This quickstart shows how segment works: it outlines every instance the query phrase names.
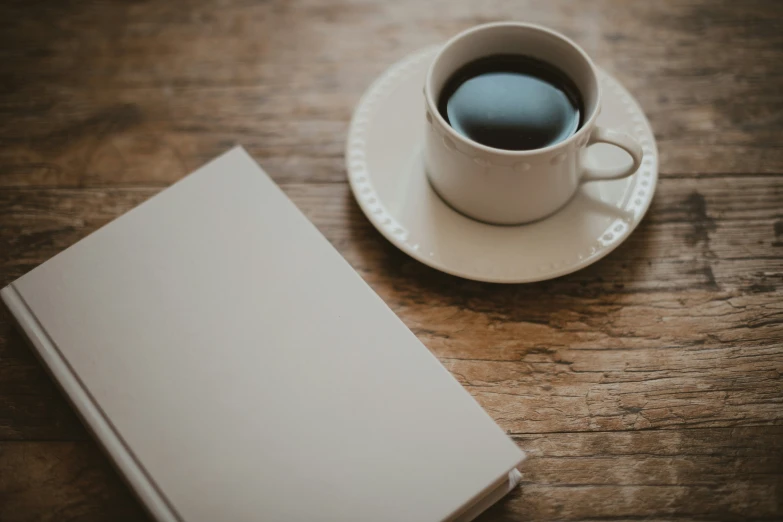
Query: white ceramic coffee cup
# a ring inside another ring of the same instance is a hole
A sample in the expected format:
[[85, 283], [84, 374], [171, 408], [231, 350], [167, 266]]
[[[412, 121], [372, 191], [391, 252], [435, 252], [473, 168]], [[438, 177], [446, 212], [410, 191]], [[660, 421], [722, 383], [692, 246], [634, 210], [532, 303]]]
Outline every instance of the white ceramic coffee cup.
[[[494, 224], [520, 224], [541, 219], [557, 211], [569, 201], [583, 182], [615, 180], [632, 175], [642, 163], [642, 147], [628, 134], [598, 126], [596, 122], [601, 106], [601, 91], [595, 67], [585, 52], [567, 37], [546, 28], [526, 23], [501, 22], [477, 26], [459, 34], [446, 43], [436, 56], [428, 71], [424, 88], [427, 125], [425, 151], [425, 164], [430, 182], [440, 197], [458, 211], [475, 219]], [[480, 144], [456, 132], [438, 112], [438, 97], [446, 82], [458, 68], [476, 59], [495, 54], [519, 54], [534, 57], [558, 67], [574, 81], [582, 96], [585, 113], [582, 126], [570, 137], [556, 144], [535, 150], [516, 151], [499, 149]], [[589, 166], [586, 161], [586, 148], [595, 143], [607, 143], [624, 149], [632, 158], [632, 166]]]

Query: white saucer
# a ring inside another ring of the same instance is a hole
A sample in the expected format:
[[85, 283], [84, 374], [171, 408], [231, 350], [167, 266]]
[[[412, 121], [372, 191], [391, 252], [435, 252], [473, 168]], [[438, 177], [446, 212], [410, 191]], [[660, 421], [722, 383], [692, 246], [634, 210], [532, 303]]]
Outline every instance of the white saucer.
[[[630, 133], [643, 145], [644, 161], [636, 174], [621, 181], [584, 183], [571, 202], [554, 215], [535, 223], [517, 226], [496, 226], [475, 221], [453, 210], [436, 195], [427, 181], [421, 158], [425, 127], [423, 88], [426, 71], [438, 48], [429, 48], [409, 56], [391, 67], [376, 80], [363, 96], [354, 114], [349, 130], [346, 159], [350, 184], [359, 205], [371, 222], [389, 241], [414, 258], [434, 268], [453, 275], [478, 281], [508, 283], [534, 282], [564, 275], [588, 266], [605, 256], [626, 239], [638, 224], [650, 205], [657, 181], [658, 154], [652, 130], [640, 106], [616, 79], [601, 71], [603, 106], [598, 124]], [[616, 164], [631, 161], [623, 151], [609, 145], [597, 144], [588, 149], [589, 162]]]

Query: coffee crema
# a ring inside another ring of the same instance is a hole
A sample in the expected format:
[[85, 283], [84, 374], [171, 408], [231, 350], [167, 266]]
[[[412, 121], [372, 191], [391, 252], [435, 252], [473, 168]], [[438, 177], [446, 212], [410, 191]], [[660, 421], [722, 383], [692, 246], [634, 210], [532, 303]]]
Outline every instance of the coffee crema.
[[560, 69], [543, 61], [525, 55], [500, 54], [484, 57], [469, 63], [457, 70], [445, 84], [438, 101], [438, 110], [451, 127], [460, 134], [482, 145], [505, 150], [535, 150], [559, 143], [574, 134], [581, 126], [584, 113], [582, 98], [574, 82]]

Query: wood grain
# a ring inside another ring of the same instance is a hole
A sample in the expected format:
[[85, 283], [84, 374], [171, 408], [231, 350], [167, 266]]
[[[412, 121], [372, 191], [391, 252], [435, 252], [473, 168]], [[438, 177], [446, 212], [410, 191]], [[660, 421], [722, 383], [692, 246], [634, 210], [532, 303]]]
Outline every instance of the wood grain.
[[72, 442], [18, 442], [0, 442], [0, 470], [13, 472], [0, 473], [0, 520], [61, 522], [66, 521], [95, 522], [108, 520], [124, 522], [149, 520], [142, 508], [92, 441]]
[[[542, 520], [669, 520], [674, 519], [777, 520], [783, 517], [781, 478], [783, 466], [783, 427], [750, 427], [727, 429], [546, 434], [514, 437], [529, 453], [522, 486], [479, 518], [476, 522]], [[0, 477], [0, 519], [58, 521], [147, 520], [91, 440], [72, 442], [0, 442], [0, 469], [16, 469], [19, 475], [11, 481]], [[8, 490], [23, 483], [14, 496]]]
[[[775, 219], [765, 218], [782, 198], [783, 178], [742, 177], [745, 188], [740, 197], [726, 195], [731, 182], [700, 187], [693, 179], [663, 180], [646, 223], [615, 253], [584, 271], [549, 282], [523, 286], [503, 286], [467, 282], [437, 273], [398, 253], [364, 220], [344, 184], [283, 184], [290, 197], [502, 426], [512, 433], [783, 424], [782, 387], [783, 293], [783, 249], [776, 247]], [[0, 192], [3, 219], [12, 225], [0, 231], [0, 242], [8, 243], [10, 255], [2, 276], [9, 281], [155, 193], [158, 189], [115, 189], [10, 189]], [[52, 409], [51, 390], [46, 389], [46, 402], [35, 394], [46, 378], [30, 358], [23, 364], [4, 368], [0, 385], [0, 411], [27, 411], [29, 415], [15, 415], [16, 425], [3, 428], [8, 438], [57, 438], [74, 432], [64, 402]], [[0, 351], [24, 352], [14, 335], [8, 345], [0, 341]], [[51, 426], [52, 433], [43, 433], [40, 426]]]
[[781, 483], [783, 428], [747, 428], [702, 430], [615, 432], [580, 434], [552, 434], [515, 438], [531, 454], [522, 489], [487, 514], [487, 520], [585, 520], [606, 519], [609, 512], [618, 520], [654, 520], [691, 519], [736, 520], [780, 519], [783, 515]]
[[[337, 249], [528, 454], [522, 487], [480, 518], [484, 522], [522, 520], [783, 520], [783, 299], [783, 71], [783, 4], [775, 1], [666, 0], [661, 2], [492, 0], [484, 2], [347, 0], [127, 2], [115, 0], [100, 3], [11, 1], [0, 8], [0, 284], [5, 285], [143, 201], [234, 144], [242, 142]], [[635, 94], [653, 124], [661, 156], [661, 178], [652, 207], [637, 231], [611, 255], [580, 272], [539, 284], [507, 286], [468, 282], [434, 271], [399, 252], [370, 226], [346, 187], [342, 154], [350, 113], [367, 85], [388, 65], [423, 46], [434, 44], [475, 23], [514, 18], [544, 24], [570, 35]], [[2, 310], [0, 314], [0, 518], [3, 522], [149, 520]]]
[[783, 4], [774, 1], [716, 2], [701, 1], [629, 2], [622, 0], [592, 1], [577, 8], [567, 0], [543, 3], [531, 1], [453, 2], [449, 0], [377, 2], [355, 0], [275, 2], [226, 1], [217, 6], [204, 0], [188, 2], [17, 3], [0, 8], [0, 54], [2, 58], [0, 114], [0, 186], [61, 185], [168, 184], [241, 140], [278, 181], [344, 181], [342, 156], [349, 115], [362, 92], [387, 65], [424, 46], [434, 44], [473, 24], [500, 19], [520, 19], [549, 25], [574, 38], [604, 67], [626, 84], [646, 110], [659, 140], [662, 175], [716, 173], [783, 173], [783, 154], [778, 142], [783, 109], [779, 88], [783, 80]]

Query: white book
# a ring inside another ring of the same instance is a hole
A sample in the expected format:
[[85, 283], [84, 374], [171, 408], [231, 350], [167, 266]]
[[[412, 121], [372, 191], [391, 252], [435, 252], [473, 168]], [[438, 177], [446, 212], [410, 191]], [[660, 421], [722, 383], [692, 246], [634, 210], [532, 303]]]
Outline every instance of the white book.
[[523, 453], [348, 264], [242, 148], [235, 148], [13, 282], [0, 293], [32, 346], [149, 511], [161, 522], [328, 521], [342, 522], [469, 521], [516, 485]]

